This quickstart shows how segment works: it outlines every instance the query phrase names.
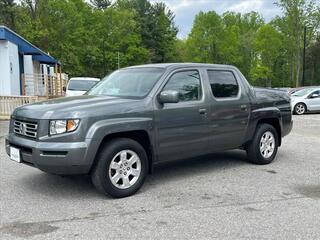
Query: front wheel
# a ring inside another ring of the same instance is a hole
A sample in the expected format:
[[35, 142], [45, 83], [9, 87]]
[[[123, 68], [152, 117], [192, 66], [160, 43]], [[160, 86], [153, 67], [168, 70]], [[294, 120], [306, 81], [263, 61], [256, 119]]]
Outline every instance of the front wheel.
[[260, 124], [258, 126], [252, 141], [251, 142], [247, 148], [247, 152], [249, 159], [252, 163], [264, 165], [262, 164], [268, 164], [272, 162], [276, 156], [279, 144], [279, 137], [275, 129], [272, 125], [268, 124]]
[[137, 142], [131, 139], [122, 138], [113, 140], [104, 146], [104, 147], [98, 156], [97, 162], [91, 174], [92, 182], [97, 189], [104, 194], [117, 198], [126, 197], [131, 195], [138, 191], [143, 184], [147, 173], [147, 156], [143, 147]]
[[307, 108], [305, 104], [303, 103], [300, 103], [296, 104], [294, 109], [294, 113], [298, 115], [302, 115], [306, 112]]

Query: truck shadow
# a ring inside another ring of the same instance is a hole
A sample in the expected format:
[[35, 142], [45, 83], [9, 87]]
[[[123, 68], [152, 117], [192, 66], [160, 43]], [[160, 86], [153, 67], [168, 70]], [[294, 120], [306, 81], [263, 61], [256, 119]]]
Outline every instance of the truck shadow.
[[24, 188], [37, 194], [46, 195], [55, 198], [73, 199], [88, 198], [96, 198], [101, 196], [95, 189], [91, 182], [90, 177], [86, 175], [72, 176], [62, 176], [54, 175], [42, 172], [40, 172], [37, 174], [29, 175], [23, 178], [19, 179], [20, 183]]
[[[230, 168], [236, 168], [239, 166], [247, 163], [246, 155], [244, 151], [227, 151], [229, 152], [218, 153], [191, 159], [188, 159], [164, 163], [156, 166], [152, 175], [148, 175], [145, 185], [143, 187], [141, 192], [146, 192], [150, 188], [161, 183], [162, 186], [169, 182], [176, 181], [183, 178], [187, 181], [190, 176], [205, 174], [209, 172], [213, 174]], [[18, 179], [20, 185], [32, 192], [49, 196], [68, 199], [80, 198], [84, 199], [89, 198], [100, 198], [109, 199], [98, 193], [95, 189], [91, 182], [90, 176], [67, 176], [63, 177], [55, 175], [39, 172], [39, 173], [31, 175]]]
[[155, 166], [154, 171], [147, 179], [146, 184], [145, 190], [151, 186], [158, 184], [162, 185], [172, 181], [176, 181], [184, 178], [187, 179], [192, 176], [196, 175], [200, 175], [208, 173], [212, 173], [213, 174], [227, 169], [236, 168], [244, 164], [248, 164], [247, 157], [245, 151], [236, 150], [232, 151], [229, 151], [207, 155], [195, 158], [162, 163]]

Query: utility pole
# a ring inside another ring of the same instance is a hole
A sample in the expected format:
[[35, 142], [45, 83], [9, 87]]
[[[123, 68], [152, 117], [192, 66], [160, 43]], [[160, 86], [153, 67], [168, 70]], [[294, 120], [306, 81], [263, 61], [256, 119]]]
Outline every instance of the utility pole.
[[303, 53], [303, 63], [302, 76], [302, 80], [301, 85], [304, 86], [305, 84], [305, 76], [306, 60], [306, 34], [307, 28], [305, 25], [304, 30], [304, 38]]

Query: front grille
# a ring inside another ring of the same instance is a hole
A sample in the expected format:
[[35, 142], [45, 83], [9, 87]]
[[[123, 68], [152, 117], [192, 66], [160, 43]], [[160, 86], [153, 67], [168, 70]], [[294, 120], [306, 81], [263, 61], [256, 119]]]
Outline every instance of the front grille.
[[14, 120], [14, 133], [24, 136], [34, 138], [38, 137], [37, 136], [37, 127], [38, 127], [37, 123], [31, 122], [26, 122], [18, 120]]

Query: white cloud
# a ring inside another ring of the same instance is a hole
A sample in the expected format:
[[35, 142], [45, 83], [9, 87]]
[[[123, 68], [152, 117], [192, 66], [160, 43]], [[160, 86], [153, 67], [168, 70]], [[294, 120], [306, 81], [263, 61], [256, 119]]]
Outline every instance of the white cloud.
[[232, 5], [228, 8], [226, 9], [229, 11], [233, 11], [237, 12], [244, 13], [252, 11], [261, 11], [262, 9], [263, 4], [263, 0], [243, 0], [243, 1], [236, 3]]
[[179, 11], [185, 8], [191, 7], [197, 5], [197, 6], [207, 4], [211, 2], [210, 0], [182, 0], [178, 1], [170, 1], [170, 4], [169, 1], [167, 2], [169, 6], [170, 6], [173, 11]]

